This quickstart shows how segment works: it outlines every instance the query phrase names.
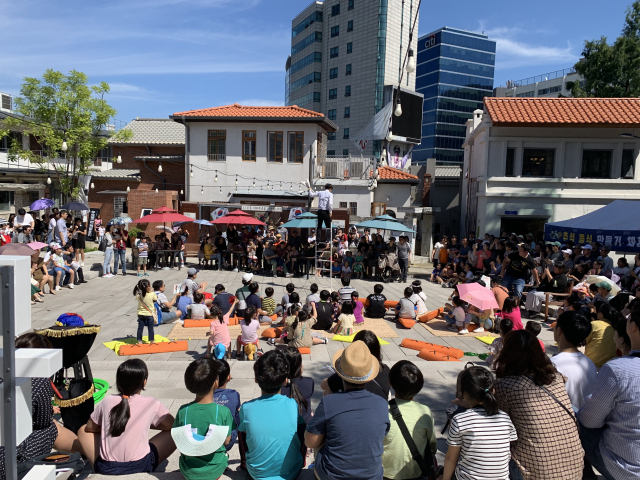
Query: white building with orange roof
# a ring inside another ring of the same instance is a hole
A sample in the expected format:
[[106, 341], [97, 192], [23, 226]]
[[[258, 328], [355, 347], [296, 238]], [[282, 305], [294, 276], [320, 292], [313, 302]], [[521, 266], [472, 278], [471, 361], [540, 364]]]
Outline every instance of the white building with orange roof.
[[640, 200], [640, 173], [636, 165], [640, 149], [640, 98], [484, 98], [484, 111], [476, 110], [472, 119], [467, 122], [461, 200], [461, 234], [475, 233], [479, 239], [486, 233], [497, 235], [506, 230], [520, 234], [533, 233], [537, 240], [542, 239], [544, 223], [569, 219], [589, 213], [617, 199]]

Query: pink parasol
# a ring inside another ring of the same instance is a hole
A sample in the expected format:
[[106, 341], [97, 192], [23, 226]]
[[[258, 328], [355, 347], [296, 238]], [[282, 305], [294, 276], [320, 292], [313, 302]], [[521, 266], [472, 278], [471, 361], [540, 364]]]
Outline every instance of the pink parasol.
[[470, 283], [466, 284], [460, 284], [456, 286], [459, 293], [460, 298], [464, 301], [476, 307], [481, 310], [492, 309], [498, 309], [499, 307], [494, 295], [491, 290], [477, 283]]
[[26, 244], [34, 250], [41, 249], [48, 246], [48, 244], [35, 241], [37, 242], [32, 242]]
[[228, 214], [211, 221], [210, 223], [216, 225], [265, 225], [267, 224], [242, 211], [239, 209]]
[[166, 207], [161, 207], [160, 209], [154, 210], [152, 214], [148, 215], [141, 218], [133, 221], [132, 223], [161, 223], [184, 222], [192, 222], [193, 219], [184, 215], [178, 213], [174, 210], [169, 209]]

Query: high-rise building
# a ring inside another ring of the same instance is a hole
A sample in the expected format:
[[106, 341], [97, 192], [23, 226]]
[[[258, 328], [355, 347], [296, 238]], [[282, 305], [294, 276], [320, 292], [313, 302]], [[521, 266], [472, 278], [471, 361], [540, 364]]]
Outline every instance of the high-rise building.
[[495, 88], [493, 92], [494, 97], [533, 98], [538, 97], [548, 98], [567, 97], [572, 97], [571, 84], [575, 82], [584, 82], [583, 77], [576, 72], [575, 68], [571, 67], [565, 69], [554, 71], [520, 80], [508, 80], [506, 87], [502, 86]]
[[436, 158], [438, 164], [451, 163], [462, 164], [464, 155], [462, 147], [466, 133], [465, 122], [471, 118], [474, 110], [483, 108], [483, 98], [492, 96], [494, 76], [496, 42], [488, 39], [487, 35], [447, 27], [443, 27], [418, 39], [418, 51], [416, 76], [416, 91], [424, 95], [422, 131], [422, 143], [414, 149], [412, 164], [423, 164], [427, 158]]
[[[351, 137], [364, 127], [383, 106], [384, 85], [399, 85], [401, 63], [410, 47], [417, 54], [417, 34], [409, 47], [409, 32], [415, 20], [415, 33], [418, 29], [417, 14], [418, 0], [327, 0], [313, 2], [292, 20], [291, 54], [286, 63], [285, 105], [294, 105], [323, 113], [340, 127], [337, 133], [329, 136], [326, 155], [353, 155], [361, 153], [352, 142]], [[402, 88], [415, 91], [415, 73], [407, 74], [405, 70], [402, 83]], [[380, 148], [379, 142], [370, 142], [362, 153], [368, 155], [377, 154]]]

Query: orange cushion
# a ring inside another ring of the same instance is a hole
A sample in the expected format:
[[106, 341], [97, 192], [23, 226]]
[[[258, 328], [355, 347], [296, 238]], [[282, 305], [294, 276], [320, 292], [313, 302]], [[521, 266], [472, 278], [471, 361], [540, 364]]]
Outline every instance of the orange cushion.
[[384, 307], [388, 309], [390, 308], [394, 308], [397, 306], [398, 302], [399, 301], [388, 300], [384, 302]]
[[399, 323], [405, 327], [405, 328], [410, 329], [414, 326], [415, 326], [416, 322], [415, 320], [403, 318], [399, 318], [398, 321]]
[[479, 326], [475, 324], [470, 324], [467, 326], [467, 330], [470, 332], [472, 332], [476, 330]]
[[239, 318], [235, 316], [229, 318], [229, 325], [238, 325], [239, 323]]
[[276, 321], [277, 319], [277, 314], [273, 314], [275, 315], [270, 316], [270, 318], [272, 321]]
[[311, 352], [311, 348], [309, 347], [300, 347], [298, 349], [301, 354], [310, 354]]
[[185, 328], [207, 327], [209, 327], [212, 321], [211, 319], [203, 319], [197, 320], [185, 319], [183, 326]]
[[436, 310], [429, 312], [426, 313], [417, 318], [419, 322], [425, 323], [431, 320], [436, 318], [439, 314], [441, 310], [437, 309]]
[[135, 355], [144, 355], [148, 354], [169, 352], [186, 351], [188, 350], [188, 343], [185, 339], [181, 341], [163, 342], [148, 344], [122, 345], [118, 351], [118, 355], [122, 356]]
[[462, 350], [446, 346], [405, 338], [401, 342], [400, 346], [404, 348], [408, 348], [420, 351], [425, 349], [437, 351], [444, 353], [444, 354], [458, 358], [462, 358], [464, 356], [464, 352]]
[[430, 361], [459, 361], [459, 359], [455, 357], [439, 351], [428, 348], [425, 348], [419, 352], [418, 357]]
[[365, 307], [368, 306], [369, 306], [369, 302], [367, 298], [358, 298], [359, 301], [362, 302]]
[[423, 341], [415, 340], [407, 338], [404, 338], [401, 342], [400, 346], [406, 348], [413, 349], [419, 351], [432, 345], [428, 343]]
[[265, 330], [264, 330], [261, 335], [264, 338], [279, 338], [282, 334], [282, 328], [270, 328]]

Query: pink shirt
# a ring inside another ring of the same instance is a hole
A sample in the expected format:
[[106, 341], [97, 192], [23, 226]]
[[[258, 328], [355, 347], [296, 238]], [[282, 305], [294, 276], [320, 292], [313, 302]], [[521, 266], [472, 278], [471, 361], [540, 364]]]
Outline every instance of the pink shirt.
[[258, 339], [257, 331], [260, 327], [260, 322], [256, 319], [252, 319], [251, 323], [247, 326], [245, 320], [242, 320], [239, 322], [241, 327], [241, 339], [242, 343], [246, 344], [255, 343]]
[[364, 322], [364, 318], [362, 312], [364, 307], [362, 302], [358, 300], [355, 301], [356, 305], [354, 309], [354, 315], [356, 319], [355, 324], [359, 324]]
[[[101, 427], [101, 440], [99, 456], [105, 461], [126, 462], [140, 460], [149, 454], [149, 431], [151, 427], [157, 427], [169, 413], [166, 407], [158, 400], [152, 397], [146, 397], [135, 395], [125, 400], [119, 395], [106, 396], [96, 407], [90, 418], [97, 425]], [[130, 417], [124, 432], [118, 437], [112, 437], [107, 434], [110, 427], [109, 416], [110, 410], [122, 401], [129, 401]]]
[[222, 344], [228, 347], [231, 343], [230, 333], [228, 329], [229, 321], [229, 314], [223, 315], [223, 324], [217, 319], [213, 320], [210, 325], [210, 333], [209, 344], [214, 346], [220, 344]]
[[521, 319], [521, 314], [519, 308], [515, 308], [512, 312], [508, 313], [502, 311], [501, 314], [503, 319], [510, 319], [513, 323], [513, 331], [524, 329]]

